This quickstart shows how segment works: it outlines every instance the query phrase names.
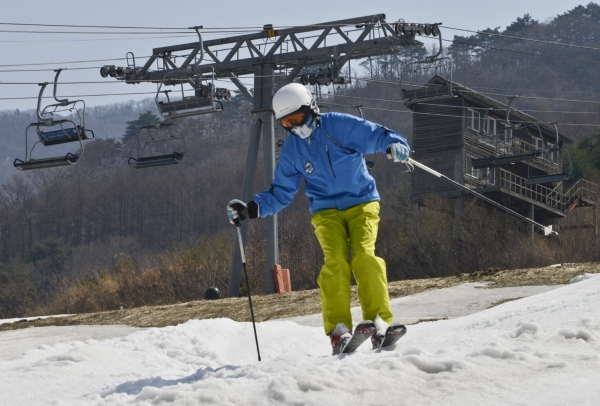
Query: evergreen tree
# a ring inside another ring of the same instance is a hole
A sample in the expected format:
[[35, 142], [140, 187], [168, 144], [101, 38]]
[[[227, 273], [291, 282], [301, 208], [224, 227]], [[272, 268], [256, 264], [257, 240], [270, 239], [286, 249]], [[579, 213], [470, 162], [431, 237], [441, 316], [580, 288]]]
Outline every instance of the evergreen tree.
[[532, 18], [532, 17], [528, 12], [522, 17], [517, 17], [516, 21], [510, 25], [506, 27], [505, 34], [510, 35], [518, 34], [528, 31], [532, 27], [539, 25], [539, 21]]
[[159, 121], [159, 117], [158, 117], [147, 109], [145, 113], [140, 113], [136, 120], [126, 122], [127, 125], [125, 133], [122, 137], [121, 142], [124, 144], [128, 142], [133, 139], [137, 139], [138, 132], [141, 127], [149, 125], [154, 125]]
[[600, 173], [600, 133], [597, 133], [584, 138], [575, 146], [569, 149], [570, 156], [573, 163], [573, 169], [572, 182], [583, 178], [589, 180], [596, 178]]

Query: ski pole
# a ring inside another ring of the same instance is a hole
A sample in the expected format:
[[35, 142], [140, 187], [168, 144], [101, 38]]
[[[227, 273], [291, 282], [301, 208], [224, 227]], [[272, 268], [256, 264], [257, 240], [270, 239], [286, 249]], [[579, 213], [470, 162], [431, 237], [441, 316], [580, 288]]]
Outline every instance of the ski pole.
[[241, 222], [238, 216], [234, 220], [237, 232], [239, 244], [241, 259], [244, 272], [245, 276], [247, 290], [248, 294], [249, 304], [252, 321], [255, 339], [258, 357], [258, 360], [260, 363], [261, 359], [258, 340], [252, 303], [251, 296], [249, 281], [248, 277], [247, 270], [245, 255], [243, 243], [241, 232]]
[[514, 211], [481, 194], [476, 192], [457, 182], [434, 170], [410, 158], [409, 157], [407, 163], [419, 168], [439, 178], [449, 182], [467, 191], [481, 199], [525, 221], [526, 221], [543, 230], [546, 236], [551, 234], [558, 235], [557, 232], [552, 230], [552, 225], [548, 226], [545, 226]]

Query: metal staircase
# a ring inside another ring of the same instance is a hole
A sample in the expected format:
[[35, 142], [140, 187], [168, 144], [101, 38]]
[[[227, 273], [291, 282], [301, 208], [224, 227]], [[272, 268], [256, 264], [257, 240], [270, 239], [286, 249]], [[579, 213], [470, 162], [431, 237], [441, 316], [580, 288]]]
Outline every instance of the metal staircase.
[[542, 185], [526, 185], [527, 179], [516, 175], [498, 167], [499, 175], [499, 187], [518, 195], [536, 201], [541, 204], [562, 212], [566, 214], [578, 207], [582, 207], [593, 206], [597, 204], [597, 185], [593, 183], [583, 179], [578, 180], [568, 191], [562, 193], [562, 182], [552, 189]]

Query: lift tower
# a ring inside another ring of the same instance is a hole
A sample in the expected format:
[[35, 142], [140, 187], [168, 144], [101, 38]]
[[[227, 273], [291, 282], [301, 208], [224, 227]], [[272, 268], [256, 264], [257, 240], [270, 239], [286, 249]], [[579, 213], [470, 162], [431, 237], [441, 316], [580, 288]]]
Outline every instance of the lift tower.
[[[218, 78], [228, 78], [253, 104], [253, 118], [241, 197], [245, 201], [252, 200], [254, 182], [260, 139], [262, 134], [265, 171], [265, 188], [269, 187], [273, 179], [275, 164], [275, 149], [274, 118], [271, 104], [275, 85], [275, 72], [282, 72], [281, 85], [300, 79], [305, 84], [346, 84], [350, 80], [340, 75], [341, 70], [350, 60], [399, 53], [402, 47], [421, 46], [422, 42], [415, 40], [415, 35], [426, 35], [439, 30], [436, 24], [386, 23], [384, 13], [305, 26], [279, 29], [266, 25], [260, 32], [244, 35], [203, 41], [200, 32], [201, 27], [192, 27], [199, 35], [199, 42], [156, 48], [142, 67], [137, 67], [133, 53], [128, 53], [127, 67], [105, 66], [100, 70], [103, 77], [110, 76], [131, 84], [146, 82], [160, 83], [166, 86], [188, 84], [197, 89], [196, 94], [200, 93], [200, 82]], [[271, 216], [266, 219], [266, 293], [275, 293], [272, 266], [278, 262], [278, 239], [277, 216]], [[237, 243], [232, 264], [228, 296], [233, 297], [238, 295], [242, 268]], [[301, 75], [303, 68], [316, 65], [327, 66], [317, 75]], [[253, 92], [246, 88], [238, 78], [251, 75], [255, 78]], [[242, 231], [245, 240], [247, 230], [244, 224]]]

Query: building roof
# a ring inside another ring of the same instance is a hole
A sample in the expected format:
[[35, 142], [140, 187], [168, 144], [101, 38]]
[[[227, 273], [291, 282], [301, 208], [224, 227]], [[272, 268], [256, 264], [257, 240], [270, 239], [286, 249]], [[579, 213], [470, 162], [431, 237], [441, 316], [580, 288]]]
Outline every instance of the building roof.
[[[438, 84], [441, 85], [451, 84], [453, 92], [456, 92], [459, 97], [486, 108], [492, 108], [495, 114], [506, 117], [506, 112], [508, 105], [497, 101], [456, 82], [448, 80], [438, 75], [434, 75], [426, 84], [429, 86]], [[530, 115], [515, 109], [511, 106], [509, 118], [512, 123], [534, 123], [538, 125], [544, 136], [556, 139], [556, 131], [554, 125], [542, 122], [538, 119]], [[572, 140], [559, 133], [559, 139], [566, 144], [573, 144]]]

